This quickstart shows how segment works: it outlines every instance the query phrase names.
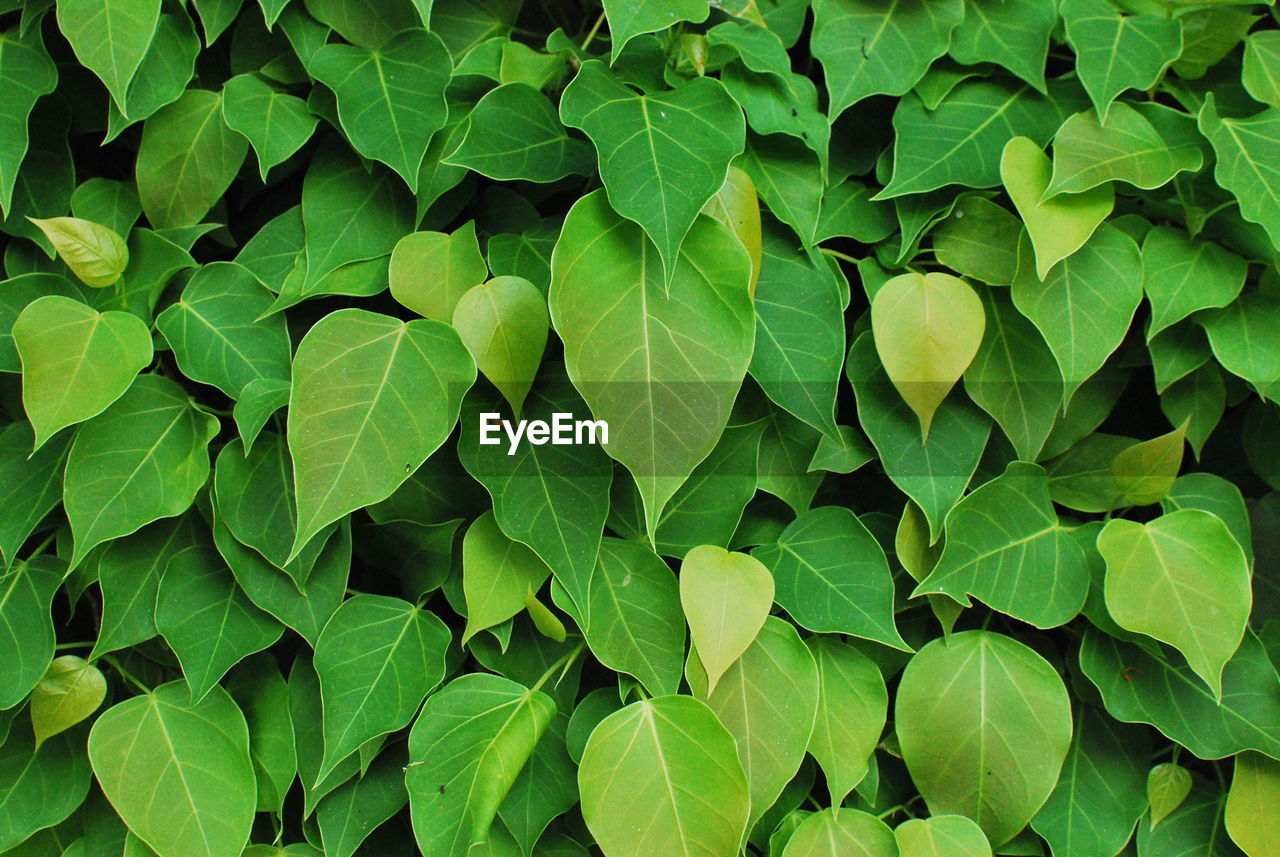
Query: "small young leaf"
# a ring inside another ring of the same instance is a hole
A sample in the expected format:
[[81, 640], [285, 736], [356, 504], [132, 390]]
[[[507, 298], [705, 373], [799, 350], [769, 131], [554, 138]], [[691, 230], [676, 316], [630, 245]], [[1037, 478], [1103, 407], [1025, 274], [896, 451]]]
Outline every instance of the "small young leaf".
[[1192, 779], [1190, 773], [1182, 766], [1172, 763], [1162, 763], [1151, 768], [1148, 773], [1146, 786], [1150, 812], [1149, 826], [1152, 830], [1164, 819], [1182, 804], [1192, 787]]
[[49, 738], [68, 729], [92, 715], [105, 699], [107, 688], [106, 681], [99, 669], [82, 658], [72, 655], [64, 655], [54, 659], [43, 677], [32, 692], [30, 707], [37, 748]]
[[551, 569], [527, 546], [509, 538], [500, 529], [492, 513], [485, 513], [469, 526], [463, 541], [463, 590], [466, 601], [467, 623], [461, 639], [463, 645], [480, 631], [506, 621], [524, 609], [528, 593], [537, 591], [551, 574]]
[[53, 245], [59, 256], [82, 282], [94, 288], [103, 288], [115, 283], [128, 266], [129, 252], [123, 238], [111, 229], [93, 222], [73, 217], [43, 219], [27, 218], [40, 229]]
[[1130, 446], [1116, 455], [1111, 464], [1111, 473], [1116, 489], [1126, 502], [1136, 505], [1150, 505], [1161, 501], [1173, 486], [1183, 459], [1183, 447], [1187, 431], [1189, 419], [1167, 434]]
[[517, 277], [497, 277], [464, 293], [454, 309], [452, 324], [472, 355], [479, 369], [502, 393], [518, 419], [525, 398], [536, 377], [546, 343], [550, 322], [544, 295], [527, 280]]
[[774, 581], [768, 570], [757, 559], [741, 553], [732, 553], [714, 545], [697, 546], [685, 556], [680, 569], [680, 593], [682, 606], [699, 659], [706, 672], [708, 694], [713, 693], [720, 678], [748, 648], [762, 627], [773, 603]]

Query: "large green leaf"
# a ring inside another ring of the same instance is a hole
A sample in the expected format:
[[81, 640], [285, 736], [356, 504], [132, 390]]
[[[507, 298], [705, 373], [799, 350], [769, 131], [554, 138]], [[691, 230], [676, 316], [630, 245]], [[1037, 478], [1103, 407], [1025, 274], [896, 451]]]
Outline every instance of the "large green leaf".
[[570, 212], [552, 258], [551, 317], [563, 342], [568, 373], [596, 418], [608, 422], [609, 440], [604, 449], [631, 471], [641, 491], [650, 539], [665, 505], [695, 467], [711, 451], [722, 432], [751, 356], [755, 325], [748, 290], [751, 262], [735, 236], [718, 221], [702, 217], [692, 228], [666, 287], [644, 234], [610, 210], [603, 192], [596, 192], [580, 200]]
[[23, 365], [23, 405], [34, 431], [36, 451], [59, 430], [100, 414], [125, 393], [139, 371], [152, 361], [152, 347], [147, 326], [131, 313], [115, 311], [100, 313], [80, 302], [66, 297], [54, 295], [41, 298], [28, 305], [13, 324], [13, 341]]
[[1220, 116], [1213, 96], [1209, 95], [1205, 100], [1198, 119], [1200, 131], [1208, 138], [1217, 156], [1214, 176], [1221, 186], [1235, 195], [1240, 204], [1240, 214], [1247, 220], [1261, 225], [1276, 246], [1280, 248], [1280, 169], [1276, 166], [1280, 152], [1280, 108], [1271, 108], [1244, 119], [1224, 118]]
[[255, 75], [242, 73], [224, 83], [222, 106], [223, 117], [228, 127], [244, 135], [252, 145], [257, 157], [261, 177], [265, 180], [270, 169], [282, 163], [302, 147], [311, 137], [319, 120], [309, 112], [305, 102], [295, 96], [278, 90]]
[[560, 115], [565, 124], [583, 130], [594, 143], [599, 157], [600, 172], [610, 203], [619, 214], [641, 225], [656, 247], [666, 281], [677, 275], [680, 248], [703, 206], [723, 186], [730, 162], [744, 147], [744, 121], [741, 110], [716, 79], [701, 77], [676, 89], [654, 95], [639, 95], [619, 81], [601, 61], [585, 62], [561, 98]]
[[445, 440], [455, 424], [463, 395], [475, 379], [475, 366], [451, 327], [429, 319], [406, 322], [365, 310], [345, 309], [326, 316], [307, 333], [295, 355], [288, 427], [289, 448], [292, 453], [298, 505], [298, 531], [289, 559], [295, 557], [313, 536], [331, 522], [356, 509], [386, 499]]
[[1149, 189], [1163, 186], [1181, 172], [1199, 170], [1205, 160], [1201, 149], [1195, 145], [1174, 145], [1139, 111], [1122, 102], [1113, 106], [1105, 122], [1099, 120], [1096, 111], [1074, 113], [1055, 133], [1053, 147], [1053, 174], [1045, 195], [1081, 193], [1109, 181], [1123, 181], [1138, 188]]
[[485, 94], [471, 111], [462, 141], [447, 157], [447, 163], [461, 166], [493, 179], [553, 182], [571, 174], [590, 174], [593, 164], [591, 148], [583, 141], [569, 137], [552, 103], [540, 92], [526, 83], [512, 82], [500, 86]]
[[910, 90], [921, 78], [934, 60], [946, 53], [953, 31], [966, 15], [961, 0], [897, 0], [886, 6], [871, 0], [815, 0], [812, 53], [823, 65], [830, 102], [829, 113], [833, 119], [850, 106], [869, 96], [878, 94], [901, 95]]
[[1234, 301], [1243, 288], [1248, 267], [1242, 258], [1213, 242], [1190, 239], [1173, 227], [1156, 227], [1147, 233], [1142, 245], [1144, 289], [1151, 307], [1151, 320], [1146, 332], [1148, 343], [1158, 333], [1199, 310], [1226, 306]]
[[895, 648], [910, 651], [893, 624], [893, 584], [884, 552], [865, 525], [847, 507], [825, 506], [808, 511], [789, 524], [779, 535], [776, 543], [757, 547], [752, 554], [773, 572], [777, 602], [802, 626], [818, 633], [844, 633], [876, 641]]
[[1072, 734], [1072, 719], [1067, 693], [1056, 670], [1035, 651], [1009, 637], [986, 631], [967, 631], [934, 641], [917, 653], [903, 673], [896, 702], [897, 732], [905, 761], [932, 814], [959, 813], [977, 821], [993, 844], [1004, 844], [1018, 832], [1045, 803], [1058, 780]]
[[499, 807], [555, 714], [555, 704], [549, 696], [498, 676], [475, 673], [459, 677], [429, 699], [411, 732], [409, 743], [410, 762], [405, 772], [415, 836], [422, 853], [444, 857], [466, 857], [477, 844], [486, 842]]
[[967, 607], [970, 594], [993, 608], [1041, 628], [1061, 626], [1080, 612], [1088, 592], [1090, 579], [1085, 553], [1058, 517], [1051, 502], [1047, 475], [1040, 466], [1012, 461], [1001, 475], [969, 493], [947, 516], [945, 547], [932, 572], [912, 594], [945, 594]]
[[37, 100], [55, 89], [58, 79], [56, 66], [45, 51], [40, 30], [36, 28], [25, 35], [11, 30], [0, 36], [0, 84], [5, 96], [0, 102], [0, 127], [5, 129], [0, 137], [0, 209], [7, 217], [20, 165], [28, 150], [28, 118]]
[[198, 546], [181, 550], [169, 559], [158, 589], [155, 618], [157, 629], [178, 657], [194, 703], [200, 702], [230, 668], [253, 653], [269, 647], [280, 638], [283, 628], [275, 619], [255, 606], [238, 586], [231, 571], [212, 547]]
[[153, 227], [162, 228], [194, 225], [203, 219], [234, 179], [247, 153], [248, 143], [245, 138], [228, 127], [222, 117], [222, 94], [191, 88], [178, 100], [154, 114], [145, 124], [136, 167], [137, 185], [144, 210]]
[[1102, 122], [1107, 122], [1109, 109], [1116, 96], [1129, 88], [1146, 89], [1155, 83], [1174, 60], [1178, 59], [1183, 47], [1182, 27], [1177, 21], [1151, 14], [1125, 14], [1104, 0], [1063, 0], [1060, 11], [1065, 23], [1067, 41], [1076, 51], [1076, 70]]
[[50, 612], [53, 599], [65, 573], [65, 563], [51, 556], [46, 555], [16, 562], [0, 577], [0, 636], [11, 655], [0, 664], [0, 710], [12, 708], [23, 701], [44, 675], [54, 655], [55, 634]]
[[448, 111], [444, 96], [453, 64], [445, 44], [435, 35], [419, 28], [402, 31], [382, 45], [372, 49], [354, 45], [326, 44], [313, 55], [308, 71], [335, 93], [341, 124], [352, 146], [364, 156], [386, 163], [402, 177], [412, 191], [417, 192], [419, 167], [432, 135], [446, 124]]
[[1214, 355], [1223, 368], [1251, 383], [1261, 395], [1273, 401], [1280, 397], [1280, 354], [1270, 345], [1280, 333], [1280, 300], [1268, 294], [1253, 292], [1239, 298], [1222, 310], [1206, 315], [1202, 322]]
[[349, 599], [333, 614], [316, 643], [315, 669], [319, 677], [324, 704], [324, 757], [316, 782], [322, 780], [334, 767], [366, 742], [408, 725], [423, 699], [444, 676], [444, 654], [449, 641], [449, 631], [435, 615], [400, 599], [377, 595], [360, 594]]
[[1251, 34], [1246, 42], [1241, 78], [1244, 88], [1257, 100], [1267, 104], [1272, 107], [1280, 107], [1280, 37], [1274, 32], [1265, 30]]
[[154, 520], [177, 515], [186, 510], [206, 481], [210, 470], [207, 446], [219, 429], [217, 419], [194, 408], [186, 394], [175, 382], [156, 375], [143, 375], [106, 411], [80, 428], [72, 445], [64, 482], [64, 504], [74, 537], [73, 568], [99, 543], [132, 533]]
[[150, 47], [124, 93], [123, 103], [112, 101], [108, 106], [107, 127], [104, 141], [111, 142], [135, 123], [148, 118], [161, 108], [179, 99], [194, 76], [195, 63], [202, 45], [189, 15], [166, 12], [161, 12]]
[[1182, 509], [1143, 524], [1121, 519], [1111, 520], [1098, 536], [1098, 548], [1107, 562], [1105, 594], [1108, 612], [1126, 630], [1148, 635], [1176, 647], [1219, 698], [1222, 694], [1223, 667], [1241, 645], [1252, 602], [1248, 559], [1230, 531], [1217, 515], [1197, 509]]
[[819, 700], [813, 732], [807, 749], [823, 769], [833, 806], [838, 806], [868, 773], [873, 754], [884, 730], [887, 708], [887, 695], [884, 679], [877, 665], [856, 647], [829, 635], [815, 635], [806, 641], [818, 666]]
[[119, 703], [98, 717], [89, 736], [89, 758], [104, 793], [132, 831], [161, 857], [238, 857], [247, 842], [256, 804], [255, 776], [250, 758], [248, 732], [243, 716], [227, 692], [215, 687], [199, 704], [191, 705], [185, 682], [173, 682]]
[[101, 79], [117, 105], [123, 110], [127, 88], [143, 61], [157, 28], [161, 6], [160, 0], [63, 0], [57, 7], [58, 26], [71, 45], [81, 63], [90, 69]]
[[1045, 67], [1051, 34], [1057, 23], [1056, 9], [1038, 0], [971, 0], [965, 7], [965, 17], [952, 33], [949, 54], [957, 61], [966, 65], [987, 62], [992, 62], [1002, 66], [1040, 91], [1045, 92]]
[[23, 842], [38, 843], [38, 837], [29, 839], [34, 833], [61, 823], [84, 801], [91, 777], [84, 753], [84, 730], [61, 734], [36, 747], [30, 719], [24, 711], [17, 717], [0, 746], [0, 781], [5, 785], [0, 791], [0, 845], [6, 855], [42, 857], [49, 852], [26, 851]]
[[604, 719], [592, 734], [585, 749], [579, 774], [583, 818], [606, 857], [650, 857], [655, 854], [730, 855], [737, 853], [745, 836], [750, 802], [748, 784], [731, 735], [704, 703], [688, 696], [661, 696], [630, 705]]
[[474, 221], [469, 221], [450, 234], [426, 231], [407, 234], [395, 244], [390, 263], [389, 276], [391, 294], [398, 302], [422, 316], [448, 322], [452, 321], [458, 303], [464, 294], [487, 279], [488, 269], [480, 250]]
[[550, 322], [544, 295], [527, 279], [507, 276], [495, 278], [472, 288], [462, 295], [454, 309], [452, 324], [474, 358], [478, 368], [502, 393], [518, 418], [524, 400], [536, 377], [546, 343]]
[[699, 0], [604, 0], [604, 10], [608, 21], [612, 44], [612, 57], [615, 61], [631, 39], [636, 36], [665, 29], [685, 20], [698, 24], [707, 19], [709, 11], [708, 5]]
[[1264, 857], [1275, 850], [1275, 843], [1280, 840], [1280, 817], [1277, 813], [1277, 802], [1280, 798], [1280, 762], [1257, 753], [1247, 752], [1236, 756], [1233, 775], [1224, 815], [1225, 826], [1233, 841], [1252, 857]]

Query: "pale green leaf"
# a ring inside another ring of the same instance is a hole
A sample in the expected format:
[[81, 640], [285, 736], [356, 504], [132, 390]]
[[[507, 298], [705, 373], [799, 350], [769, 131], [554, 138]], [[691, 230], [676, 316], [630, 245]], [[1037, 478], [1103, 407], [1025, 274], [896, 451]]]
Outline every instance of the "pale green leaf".
[[452, 323], [463, 343], [471, 353], [480, 372], [500, 390], [518, 418], [524, 401], [536, 377], [546, 343], [550, 323], [545, 296], [525, 278], [507, 276], [494, 278], [465, 292], [454, 309]]
[[711, 544], [692, 548], [683, 559], [679, 576], [681, 604], [690, 629], [691, 639], [706, 674], [707, 694], [714, 693], [720, 678], [750, 646], [763, 626], [773, 603], [774, 581], [768, 570], [756, 559], [745, 554], [732, 553]]
[[819, 703], [808, 751], [818, 762], [824, 772], [833, 807], [838, 806], [868, 773], [873, 754], [884, 730], [887, 708], [887, 695], [884, 679], [877, 665], [856, 647], [829, 635], [815, 635], [806, 641], [817, 665], [819, 682]]
[[64, 655], [54, 659], [45, 674], [32, 692], [30, 704], [31, 717], [37, 748], [49, 738], [74, 726], [92, 715], [105, 699], [107, 688], [106, 680], [98, 668], [78, 656]]
[[470, 525], [463, 540], [462, 586], [466, 602], [467, 624], [461, 639], [463, 645], [478, 632], [506, 621], [525, 608], [527, 595], [538, 591], [551, 573], [551, 569], [527, 546], [506, 536], [499, 527], [492, 512], [487, 512]]
[[480, 252], [474, 221], [469, 221], [451, 234], [435, 232], [416, 232], [406, 235], [397, 242], [392, 253], [389, 274], [391, 294], [401, 304], [422, 316], [446, 322], [452, 321], [458, 303], [464, 294], [487, 279], [488, 269]]

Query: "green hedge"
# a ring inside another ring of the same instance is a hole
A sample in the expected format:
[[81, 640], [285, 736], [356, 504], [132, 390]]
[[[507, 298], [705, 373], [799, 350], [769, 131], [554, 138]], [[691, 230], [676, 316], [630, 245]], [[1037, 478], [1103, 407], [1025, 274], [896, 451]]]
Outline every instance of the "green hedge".
[[1266, 3], [1175, 0], [374, 0], [0, 0], [0, 737], [0, 857], [737, 857], [1215, 857], [1280, 855], [1280, 16]]

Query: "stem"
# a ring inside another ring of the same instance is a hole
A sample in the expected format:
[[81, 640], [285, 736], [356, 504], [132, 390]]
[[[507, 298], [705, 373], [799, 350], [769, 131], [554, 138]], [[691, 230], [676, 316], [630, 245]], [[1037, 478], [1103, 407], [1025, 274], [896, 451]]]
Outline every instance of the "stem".
[[106, 662], [124, 678], [133, 684], [145, 694], [149, 694], [152, 690], [121, 665], [117, 659], [110, 655], [103, 655], [101, 659]]
[[84, 648], [91, 648], [95, 645], [95, 641], [89, 641], [87, 642], [78, 642], [60, 643], [55, 646], [55, 651], [60, 651], [69, 649]]
[[857, 265], [861, 260], [831, 248], [823, 247], [819, 247], [820, 252], [834, 258]]
[[585, 52], [598, 33], [605, 20], [605, 13], [602, 11], [589, 31], [580, 47]]
[[585, 648], [585, 641], [581, 642], [571, 651], [552, 664], [548, 669], [539, 679], [531, 690], [531, 692], [538, 692], [557, 670], [561, 670], [563, 675]]
[[57, 531], [51, 533], [41, 542], [37, 545], [27, 557], [26, 562], [42, 554], [56, 539]]
[[878, 820], [883, 820], [890, 816], [894, 813], [900, 811], [905, 811], [907, 805], [903, 804], [899, 804], [885, 811], [877, 816]]

